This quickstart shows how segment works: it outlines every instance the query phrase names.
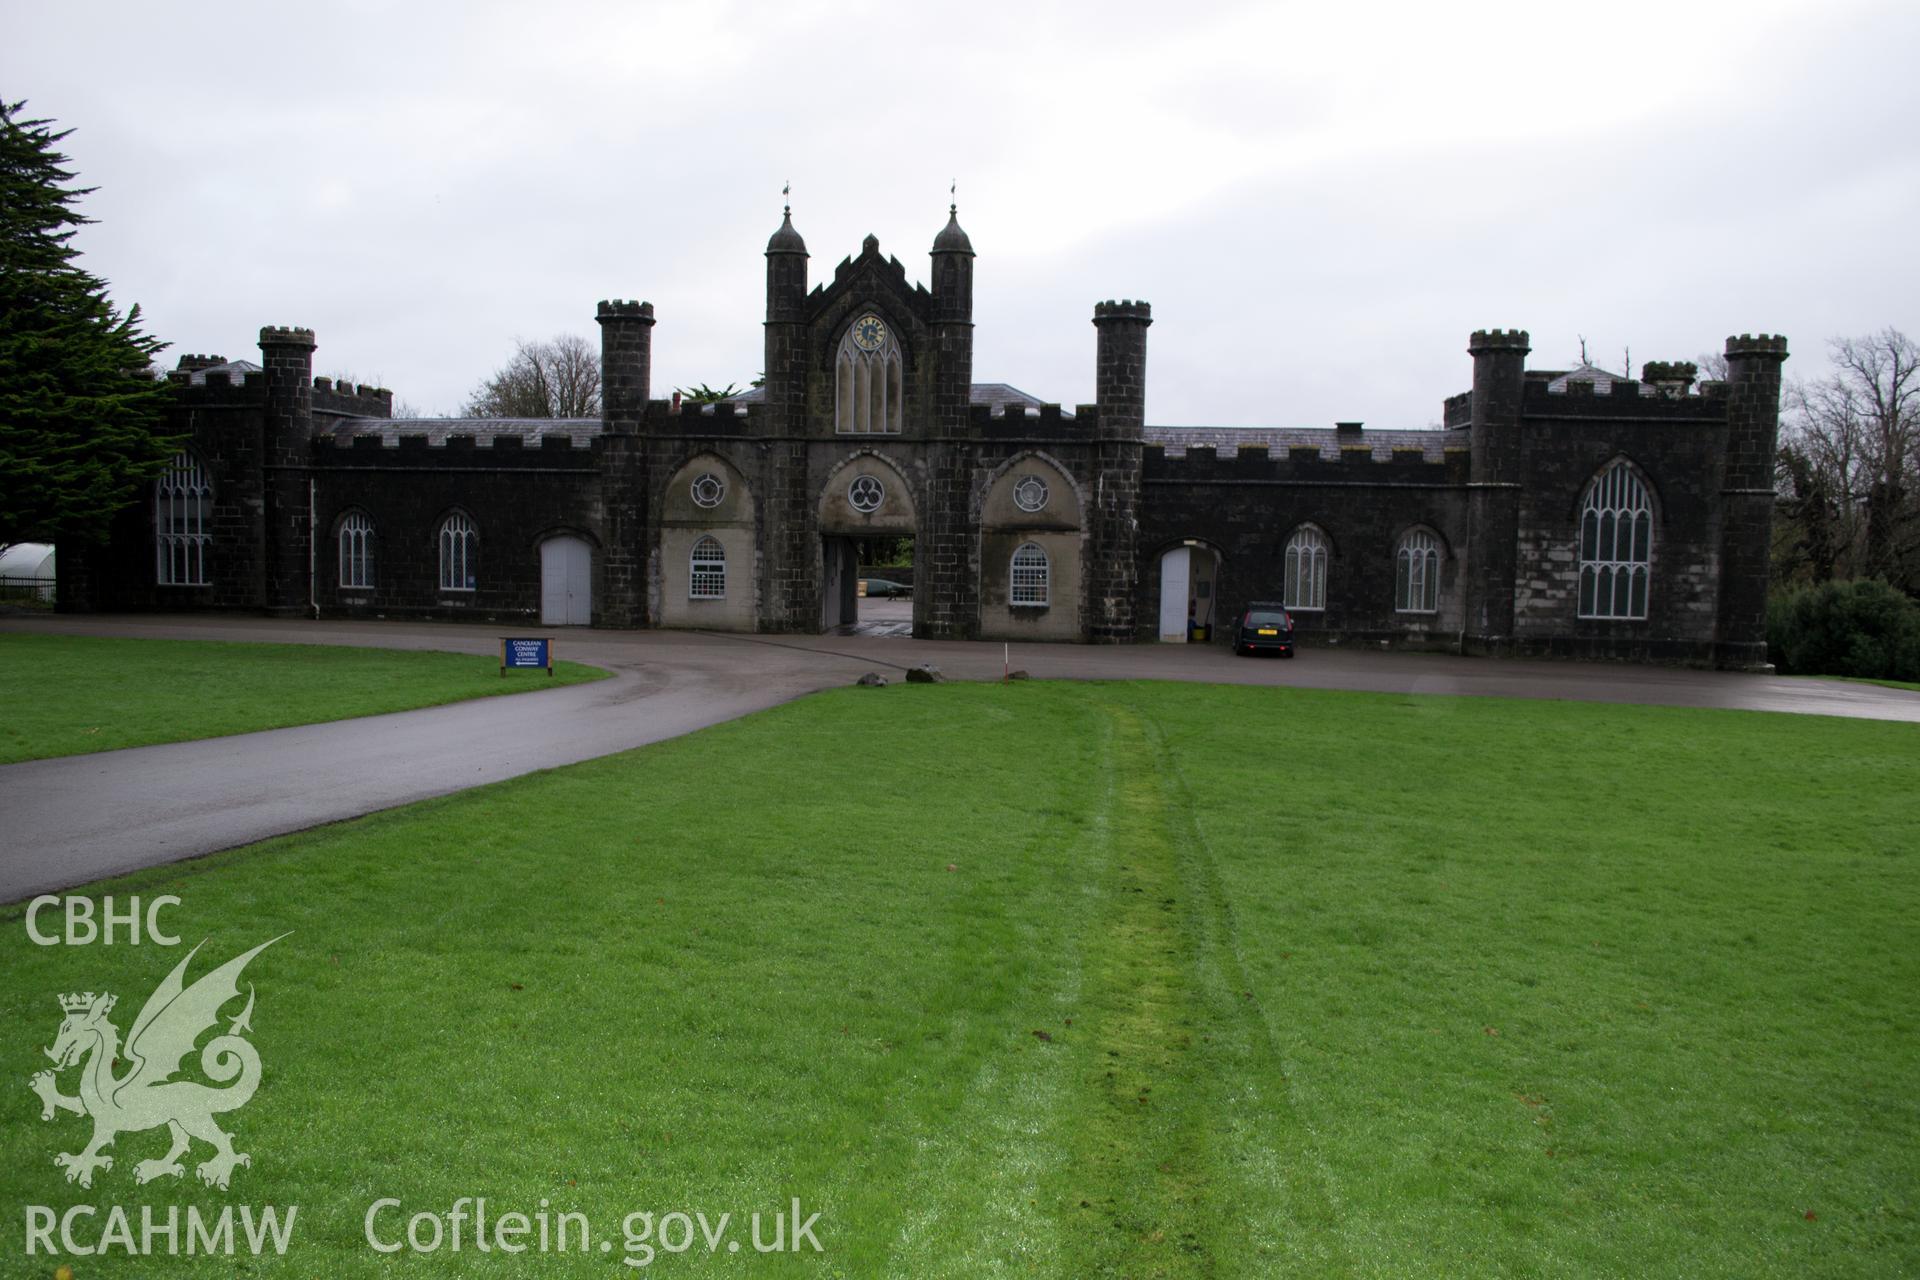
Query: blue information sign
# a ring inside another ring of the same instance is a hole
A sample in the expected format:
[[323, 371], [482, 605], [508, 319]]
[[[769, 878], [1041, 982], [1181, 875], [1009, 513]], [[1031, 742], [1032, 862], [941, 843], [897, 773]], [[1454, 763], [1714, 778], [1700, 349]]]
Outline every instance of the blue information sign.
[[552, 642], [550, 638], [510, 638], [501, 639], [501, 672], [503, 676], [508, 668], [545, 668], [551, 677], [552, 671]]

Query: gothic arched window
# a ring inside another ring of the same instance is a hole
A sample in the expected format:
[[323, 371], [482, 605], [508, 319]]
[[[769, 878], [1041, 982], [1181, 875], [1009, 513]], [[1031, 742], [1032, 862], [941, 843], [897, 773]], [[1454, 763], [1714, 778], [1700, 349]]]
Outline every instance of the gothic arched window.
[[1652, 504], [1645, 486], [1628, 462], [1618, 460], [1597, 476], [1586, 492], [1581, 517], [1578, 616], [1582, 618], [1640, 620], [1647, 618], [1652, 540]]
[[361, 512], [356, 511], [347, 515], [340, 523], [338, 539], [339, 557], [339, 585], [343, 588], [371, 588], [374, 584], [374, 564], [373, 525], [369, 517]]
[[184, 449], [172, 459], [167, 469], [155, 481], [156, 582], [161, 585], [184, 586], [209, 586], [206, 559], [212, 488], [201, 465]]
[[1284, 603], [1287, 608], [1308, 611], [1324, 611], [1328, 560], [1328, 546], [1324, 534], [1313, 525], [1303, 525], [1290, 536], [1286, 545], [1284, 560]]
[[877, 316], [869, 313], [854, 321], [843, 338], [836, 359], [835, 428], [838, 433], [863, 434], [893, 434], [902, 431], [903, 379], [901, 351], [890, 328]]
[[1396, 579], [1395, 608], [1397, 612], [1432, 613], [1437, 611], [1440, 560], [1438, 539], [1428, 531], [1417, 529], [1408, 532], [1402, 538], [1396, 553]]
[[472, 591], [477, 589], [477, 557], [478, 541], [477, 528], [471, 518], [461, 512], [454, 512], [441, 523], [439, 534], [440, 589], [447, 591]]

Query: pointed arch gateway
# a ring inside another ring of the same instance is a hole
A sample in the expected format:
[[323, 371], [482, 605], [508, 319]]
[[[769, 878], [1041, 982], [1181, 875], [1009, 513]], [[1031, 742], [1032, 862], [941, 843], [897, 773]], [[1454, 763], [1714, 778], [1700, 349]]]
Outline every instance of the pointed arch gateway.
[[[889, 456], [865, 447], [848, 455], [827, 477], [817, 497], [816, 516], [820, 539], [818, 578], [820, 593], [820, 627], [822, 632], [869, 623], [882, 626], [881, 634], [906, 634], [912, 628], [908, 615], [919, 616], [919, 593], [915, 592], [909, 611], [862, 594], [862, 555], [916, 539], [918, 522], [916, 498], [905, 472]], [[883, 618], [863, 617], [863, 605], [870, 597], [876, 601], [866, 612], [887, 615]]]

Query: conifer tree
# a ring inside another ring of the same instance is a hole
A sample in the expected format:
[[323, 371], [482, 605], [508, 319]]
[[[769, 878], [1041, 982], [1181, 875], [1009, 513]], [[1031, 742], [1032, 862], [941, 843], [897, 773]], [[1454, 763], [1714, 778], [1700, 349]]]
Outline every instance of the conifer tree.
[[74, 207], [92, 189], [71, 187], [74, 176], [57, 146], [71, 131], [54, 131], [49, 120], [23, 118], [25, 103], [0, 100], [0, 543], [104, 538], [113, 513], [130, 501], [141, 483], [159, 472], [178, 448], [179, 440], [166, 434], [165, 412], [172, 388], [150, 370], [154, 356], [167, 345], [141, 332], [138, 305], [123, 315], [109, 302], [106, 283], [77, 265], [78, 250], [70, 243], [78, 227], [91, 221]]

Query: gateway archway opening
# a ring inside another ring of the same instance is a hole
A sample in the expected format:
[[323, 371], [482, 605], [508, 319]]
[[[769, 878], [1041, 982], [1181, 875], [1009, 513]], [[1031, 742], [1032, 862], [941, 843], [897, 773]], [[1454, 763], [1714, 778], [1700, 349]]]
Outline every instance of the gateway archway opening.
[[911, 536], [875, 535], [826, 535], [823, 548], [823, 629], [831, 633], [909, 637], [913, 630], [914, 540]]
[[1215, 551], [1196, 542], [1189, 542], [1165, 551], [1160, 560], [1160, 597], [1158, 639], [1167, 643], [1203, 642], [1213, 638], [1217, 612], [1219, 557]]

